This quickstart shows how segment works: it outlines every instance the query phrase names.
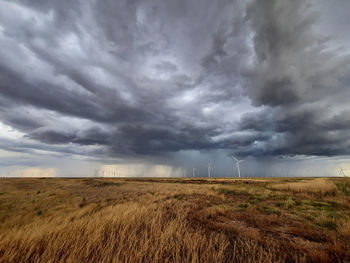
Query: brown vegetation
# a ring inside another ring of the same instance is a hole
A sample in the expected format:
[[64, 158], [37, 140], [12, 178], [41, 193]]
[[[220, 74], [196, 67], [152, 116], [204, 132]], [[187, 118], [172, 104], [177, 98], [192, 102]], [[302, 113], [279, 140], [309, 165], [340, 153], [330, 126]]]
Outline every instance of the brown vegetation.
[[298, 181], [296, 182], [291, 182], [273, 185], [272, 188], [282, 190], [286, 190], [294, 192], [311, 192], [332, 193], [336, 191], [337, 189], [335, 184], [331, 181], [326, 178], [317, 178], [315, 179]]
[[218, 179], [52, 179], [0, 179], [0, 262], [350, 262], [350, 185], [348, 179], [244, 179], [240, 180]]

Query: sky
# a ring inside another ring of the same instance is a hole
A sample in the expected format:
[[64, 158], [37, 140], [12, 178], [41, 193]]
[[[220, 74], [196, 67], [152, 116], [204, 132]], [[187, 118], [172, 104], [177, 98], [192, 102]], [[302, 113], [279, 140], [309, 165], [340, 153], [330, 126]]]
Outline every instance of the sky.
[[242, 176], [338, 176], [338, 168], [350, 169], [350, 36], [348, 32], [349, 0], [272, 0], [268, 1], [208, 0], [138, 0], [16, 1], [0, 0], [0, 176], [207, 176], [208, 163], [212, 162], [212, 176], [237, 176], [231, 154], [246, 161], [241, 164]]

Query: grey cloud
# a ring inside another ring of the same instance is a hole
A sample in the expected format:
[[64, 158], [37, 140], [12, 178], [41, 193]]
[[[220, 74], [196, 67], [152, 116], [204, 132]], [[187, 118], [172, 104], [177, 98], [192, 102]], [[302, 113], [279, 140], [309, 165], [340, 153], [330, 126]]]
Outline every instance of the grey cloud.
[[65, 154], [120, 157], [149, 156], [161, 156], [171, 152], [220, 150], [245, 155], [330, 155], [349, 154], [348, 111], [344, 97], [349, 94], [349, 56], [331, 49], [325, 38], [313, 30], [318, 18], [312, 11], [311, 1], [252, 1], [248, 4], [241, 1], [165, 1], [142, 1], [40, 1], [2, 2], [0, 14], [0, 57], [0, 121], [24, 133], [22, 148], [17, 141], [13, 143], [2, 141], [0, 147], [24, 152], [31, 148], [56, 151]]
[[175, 64], [165, 61], [163, 61], [161, 62], [155, 66], [160, 72], [175, 72], [179, 69], [178, 68]]
[[[308, 110], [304, 109], [292, 112], [283, 113], [276, 113], [265, 118], [263, 114], [261, 116], [255, 115], [246, 115], [241, 122], [241, 128], [244, 129], [270, 133], [271, 137], [265, 141], [265, 146], [264, 153], [272, 155], [319, 155], [332, 156], [350, 153], [350, 138], [348, 131], [350, 128], [349, 116], [349, 111], [342, 112], [335, 115], [328, 114], [327, 110], [320, 108]], [[279, 140], [277, 144], [274, 141], [274, 136]]]
[[254, 39], [254, 46], [256, 58], [251, 74], [251, 83], [249, 90], [254, 103], [259, 104], [275, 106], [316, 100], [320, 99], [314, 92], [322, 89], [322, 96], [331, 92], [334, 87], [339, 85], [339, 81], [349, 69], [349, 57], [328, 50], [326, 38], [315, 33], [314, 26], [318, 16], [311, 9], [311, 2], [307, 0], [303, 1], [273, 1], [268, 2], [254, 1], [248, 8], [247, 16], [255, 32]]
[[[246, 84], [248, 88], [248, 93], [254, 105], [264, 105], [266, 109], [258, 114], [247, 114], [241, 119], [240, 128], [270, 134], [269, 139], [261, 142], [258, 152], [267, 155], [323, 155], [330, 156], [350, 153], [350, 139], [346, 132], [349, 128], [347, 121], [349, 112], [348, 108], [341, 97], [348, 96], [348, 87], [350, 83], [346, 77], [350, 69], [349, 55], [343, 51], [330, 49], [330, 42], [316, 31], [314, 26], [318, 20], [318, 15], [313, 10], [311, 1], [271, 1], [267, 2], [253, 1], [247, 8], [247, 18], [254, 32], [253, 42], [255, 54], [254, 61], [247, 71]], [[245, 153], [250, 153], [248, 148]]]
[[106, 131], [102, 130], [101, 128], [95, 127], [88, 129], [79, 130], [75, 131], [69, 131], [60, 129], [56, 127], [55, 129], [45, 127], [43, 128], [39, 128], [34, 130], [27, 136], [32, 139], [36, 139], [49, 144], [61, 144], [74, 143], [82, 145], [107, 145], [110, 143], [110, 139], [111, 135]]

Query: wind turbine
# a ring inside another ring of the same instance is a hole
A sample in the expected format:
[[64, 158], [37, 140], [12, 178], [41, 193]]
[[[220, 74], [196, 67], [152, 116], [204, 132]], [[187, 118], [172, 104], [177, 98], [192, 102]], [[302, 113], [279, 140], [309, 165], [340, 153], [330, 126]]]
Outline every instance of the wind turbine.
[[339, 175], [344, 176], [342, 177], [347, 177], [347, 176], [344, 171], [346, 171], [344, 169], [340, 168], [339, 171]]
[[211, 175], [211, 160], [208, 165], [208, 176], [210, 179]]
[[237, 169], [239, 179], [241, 177], [240, 174], [240, 165], [239, 165], [240, 163], [246, 161], [244, 160], [240, 160], [235, 157], [236, 156], [231, 155], [231, 157], [236, 164], [235, 166], [235, 170]]
[[195, 171], [198, 169], [194, 168], [192, 170], [192, 177], [195, 177]]

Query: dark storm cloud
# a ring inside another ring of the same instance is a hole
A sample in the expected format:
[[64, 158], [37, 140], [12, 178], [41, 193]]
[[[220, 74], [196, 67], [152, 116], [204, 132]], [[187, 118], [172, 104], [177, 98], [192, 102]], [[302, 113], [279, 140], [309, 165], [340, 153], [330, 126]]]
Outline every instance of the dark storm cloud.
[[272, 134], [264, 144], [264, 153], [272, 155], [320, 155], [331, 156], [344, 154], [349, 152], [350, 146], [350, 136], [348, 132], [350, 128], [350, 111], [342, 112], [336, 115], [330, 115], [326, 109], [319, 108], [306, 110], [304, 109], [298, 111], [283, 113], [276, 113], [273, 118], [263, 115], [248, 115], [243, 118], [241, 122], [241, 128]]
[[332, 48], [324, 37], [315, 32], [314, 26], [318, 19], [312, 8], [311, 1], [250, 1], [248, 5], [240, 1], [157, 1], [124, 1], [1, 1], [0, 6], [0, 110], [1, 122], [22, 132], [23, 147], [19, 147], [19, 139], [2, 141], [1, 148], [28, 152], [30, 148], [69, 154], [124, 156], [155, 155], [186, 150], [206, 151], [219, 149], [243, 155], [327, 155], [350, 154], [350, 139], [347, 133], [349, 117], [346, 97], [349, 93], [349, 57]]
[[348, 154], [350, 150], [350, 138], [346, 132], [349, 128], [347, 121], [349, 114], [348, 108], [339, 96], [349, 96], [349, 81], [345, 77], [350, 71], [350, 64], [349, 55], [331, 49], [326, 37], [315, 33], [314, 27], [319, 16], [312, 9], [311, 1], [270, 1], [266, 2], [256, 1], [248, 7], [247, 15], [255, 33], [253, 41], [256, 58], [250, 74], [248, 90], [254, 104], [272, 106], [262, 115], [257, 115], [244, 118], [241, 123], [242, 129], [249, 128], [262, 132], [270, 132], [271, 138], [264, 143], [266, 154], [279, 155], [291, 155], [295, 154], [314, 155], [329, 155]]
[[[252, 3], [248, 8], [247, 15], [255, 32], [254, 41], [254, 47], [256, 55], [256, 64], [252, 73], [252, 80], [253, 84], [250, 89], [251, 95], [255, 103], [274, 106], [292, 104], [301, 101], [313, 101], [319, 99], [318, 95], [325, 96], [339, 85], [339, 80], [349, 69], [349, 57], [342, 56], [333, 51], [329, 51], [325, 37], [314, 33], [313, 26], [317, 18], [316, 14], [311, 11], [311, 1], [280, 1], [274, 0], [269, 2], [257, 1]], [[319, 90], [320, 94], [316, 94]]]

